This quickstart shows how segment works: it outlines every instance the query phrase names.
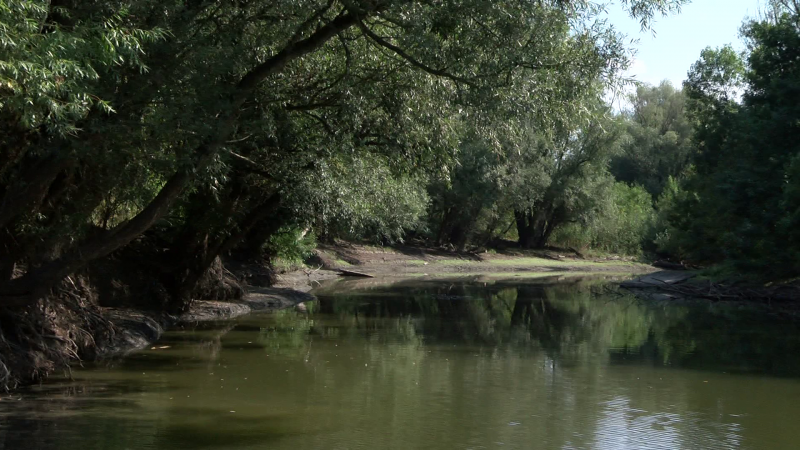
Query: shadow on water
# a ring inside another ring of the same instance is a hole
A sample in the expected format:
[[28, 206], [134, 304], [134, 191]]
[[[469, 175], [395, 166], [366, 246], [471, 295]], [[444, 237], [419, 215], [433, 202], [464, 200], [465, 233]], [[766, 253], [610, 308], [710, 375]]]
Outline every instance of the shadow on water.
[[211, 409], [201, 409], [194, 408], [183, 410], [173, 410], [175, 414], [193, 418], [189, 422], [168, 424], [160, 433], [160, 438], [176, 448], [209, 449], [219, 449], [259, 445], [268, 447], [269, 442], [282, 438], [310, 432], [307, 426], [298, 422], [296, 418], [275, 414], [263, 414], [256, 416], [243, 417], [238, 415]]
[[[237, 448], [257, 445], [268, 449], [269, 443], [285, 437], [310, 432], [293, 418], [277, 415], [264, 414], [245, 417], [209, 408], [170, 408], [170, 419], [149, 417], [145, 414], [130, 414], [118, 417], [108, 413], [94, 413], [90, 410], [84, 410], [81, 414], [67, 413], [44, 415], [30, 414], [3, 418], [0, 427], [0, 450], [25, 449], [49, 450], [147, 448], [147, 443], [157, 448], [172, 449], [216, 449]], [[90, 434], [83, 430], [92, 430]]]

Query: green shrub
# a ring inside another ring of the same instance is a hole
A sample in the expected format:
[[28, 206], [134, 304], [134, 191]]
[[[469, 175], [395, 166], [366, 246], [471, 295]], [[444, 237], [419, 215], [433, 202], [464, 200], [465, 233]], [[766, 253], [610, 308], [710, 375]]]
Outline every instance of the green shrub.
[[296, 213], [312, 224], [322, 237], [381, 243], [401, 241], [406, 232], [419, 227], [428, 203], [424, 178], [393, 172], [387, 159], [375, 156], [370, 158], [350, 157], [340, 157], [318, 162], [315, 172], [294, 186], [292, 202]]
[[313, 231], [306, 230], [296, 227], [282, 227], [279, 231], [272, 235], [266, 245], [265, 249], [270, 256], [274, 265], [280, 269], [289, 270], [302, 266], [304, 260], [311, 256], [316, 246], [316, 237]]
[[556, 229], [551, 239], [552, 245], [582, 249], [591, 249], [627, 255], [639, 255], [642, 251], [642, 243], [650, 231], [655, 214], [650, 194], [640, 186], [629, 186], [618, 181], [611, 186], [605, 201], [598, 206], [597, 210], [583, 221], [569, 223]]

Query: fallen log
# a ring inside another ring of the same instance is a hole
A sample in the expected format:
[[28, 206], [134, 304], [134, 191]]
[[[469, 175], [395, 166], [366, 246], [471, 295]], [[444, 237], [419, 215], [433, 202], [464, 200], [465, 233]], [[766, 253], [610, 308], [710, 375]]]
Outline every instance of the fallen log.
[[365, 277], [363, 278], [375, 278], [374, 276], [366, 273], [354, 271], [349, 270], [339, 269], [339, 275], [342, 276]]

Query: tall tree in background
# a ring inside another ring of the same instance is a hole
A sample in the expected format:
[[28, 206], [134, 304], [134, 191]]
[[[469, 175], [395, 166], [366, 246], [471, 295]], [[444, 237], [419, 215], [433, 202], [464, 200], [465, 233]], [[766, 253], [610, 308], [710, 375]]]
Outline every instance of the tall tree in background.
[[522, 149], [514, 160], [509, 191], [512, 201], [519, 245], [524, 248], [542, 248], [547, 245], [552, 234], [559, 226], [578, 221], [593, 213], [599, 207], [605, 191], [612, 181], [608, 172], [609, 157], [617, 151], [621, 135], [620, 125], [604, 107], [594, 106], [594, 115], [586, 121], [576, 120], [566, 127], [551, 133], [531, 130], [530, 140], [522, 144]]
[[685, 112], [686, 99], [682, 91], [673, 87], [667, 80], [656, 86], [639, 86], [634, 94], [628, 96], [632, 108], [624, 114], [628, 120], [626, 130], [628, 137], [621, 149], [620, 154], [613, 157], [611, 163], [611, 171], [617, 180], [643, 186], [655, 199], [659, 196], [670, 177], [681, 177], [690, 164], [693, 151], [692, 134], [692, 126]]
[[[685, 184], [689, 194], [678, 204], [673, 223], [680, 231], [676, 237], [685, 254], [697, 261], [731, 264], [736, 270], [772, 280], [790, 278], [800, 273], [800, 243], [798, 239], [798, 159], [800, 155], [800, 56], [800, 17], [796, 8], [781, 7], [769, 20], [750, 22], [742, 28], [748, 44], [746, 71], [738, 56], [729, 47], [718, 50], [706, 49], [690, 72], [685, 86], [692, 115], [698, 119], [695, 138], [697, 143], [696, 174]], [[741, 104], [736, 100], [744, 84]]]

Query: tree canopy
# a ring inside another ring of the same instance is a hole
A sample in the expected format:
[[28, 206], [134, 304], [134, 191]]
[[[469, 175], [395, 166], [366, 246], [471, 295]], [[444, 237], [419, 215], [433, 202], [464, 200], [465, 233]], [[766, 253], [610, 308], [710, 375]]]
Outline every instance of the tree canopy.
[[[435, 173], [457, 161], [466, 130], [495, 152], [527, 123], [545, 131], [539, 141], [568, 152], [570, 123], [578, 118], [593, 122], [585, 100], [597, 95], [598, 86], [616, 84], [629, 58], [621, 37], [599, 17], [603, 4], [584, 0], [500, 1], [455, 0], [442, 2], [361, 0], [125, 2], [9, 0], [0, 3], [0, 116], [6, 131], [0, 139], [0, 207], [2, 295], [7, 304], [28, 304], [69, 275], [117, 252], [157, 252], [150, 257], [168, 262], [157, 270], [178, 309], [185, 307], [200, 276], [218, 256], [243, 245], [258, 246], [285, 223], [309, 223], [353, 232], [365, 229], [392, 238], [416, 220], [425, 196], [408, 185], [415, 175]], [[682, 0], [632, 0], [622, 2], [645, 27], [655, 15], [678, 9]], [[379, 191], [402, 194], [409, 212], [393, 210]], [[308, 180], [317, 180], [326, 196], [312, 192]], [[353, 191], [373, 191], [366, 204]]]
[[717, 50], [707, 49], [690, 72], [686, 85], [692, 114], [697, 120], [695, 139], [698, 150], [695, 173], [686, 181], [684, 194], [673, 209], [676, 213], [671, 222], [677, 231], [671, 244], [686, 256], [699, 262], [728, 264], [740, 272], [768, 279], [788, 279], [800, 272], [798, 256], [797, 224], [797, 170], [800, 109], [795, 100], [800, 92], [800, 70], [798, 54], [800, 43], [800, 23], [797, 9], [782, 9], [770, 20], [748, 22], [742, 29], [749, 45], [743, 61], [728, 47]]

